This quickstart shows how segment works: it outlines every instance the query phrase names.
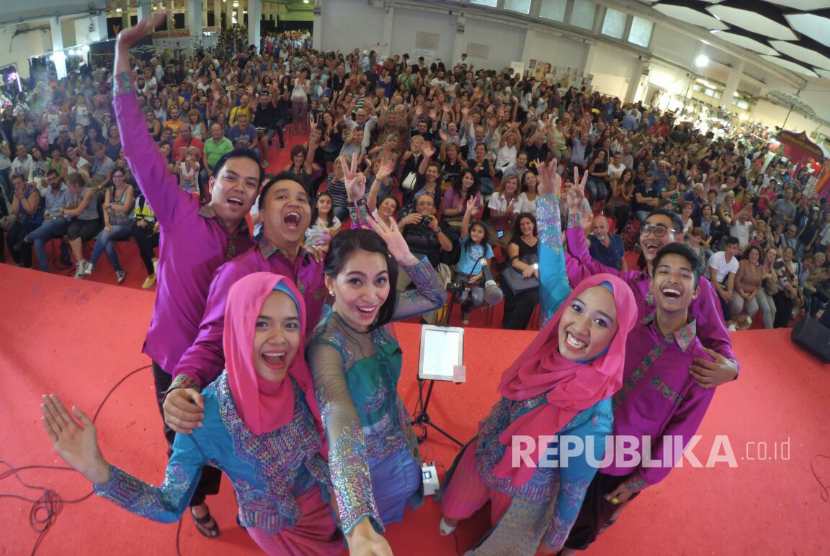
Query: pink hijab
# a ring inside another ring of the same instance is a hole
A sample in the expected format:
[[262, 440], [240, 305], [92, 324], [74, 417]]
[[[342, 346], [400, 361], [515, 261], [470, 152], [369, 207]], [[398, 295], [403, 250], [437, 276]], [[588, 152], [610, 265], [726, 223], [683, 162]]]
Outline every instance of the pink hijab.
[[[223, 344], [230, 391], [241, 418], [251, 432], [258, 435], [276, 430], [290, 422], [294, 415], [295, 391], [287, 376], [291, 376], [305, 395], [306, 401], [315, 419], [318, 431], [322, 432], [319, 410], [316, 403], [311, 375], [303, 355], [306, 312], [303, 297], [291, 280], [283, 276], [266, 272], [258, 272], [243, 277], [230, 288], [226, 304]], [[287, 294], [296, 305], [300, 323], [301, 345], [288, 369], [286, 379], [276, 383], [260, 378], [255, 368], [253, 358], [253, 346], [256, 320], [267, 297], [275, 291]]]
[[[530, 399], [546, 393], [547, 402], [530, 411], [510, 424], [501, 434], [499, 440], [506, 448], [504, 455], [493, 470], [497, 477], [510, 478], [514, 486], [521, 486], [533, 476], [533, 469], [525, 466], [512, 467], [512, 436], [527, 435], [538, 441], [539, 436], [556, 434], [579, 413], [615, 393], [621, 387], [625, 360], [626, 338], [637, 322], [638, 309], [633, 293], [623, 280], [610, 274], [596, 274], [580, 282], [525, 351], [503, 375], [499, 389], [502, 396], [515, 402]], [[615, 302], [618, 329], [606, 351], [588, 363], [570, 361], [561, 356], [558, 349], [558, 327], [563, 313], [583, 291], [605, 283], [610, 284]], [[532, 459], [538, 463], [540, 445]]]

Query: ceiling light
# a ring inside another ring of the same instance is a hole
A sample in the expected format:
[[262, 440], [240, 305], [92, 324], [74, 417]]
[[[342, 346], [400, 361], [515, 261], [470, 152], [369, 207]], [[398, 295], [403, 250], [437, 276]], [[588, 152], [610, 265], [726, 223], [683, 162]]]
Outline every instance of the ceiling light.
[[117, 8], [116, 11], [116, 13], [121, 14], [123, 10], [121, 9], [123, 8]]
[[696, 67], [703, 68], [709, 65], [710, 59], [704, 54], [699, 54], [694, 60], [694, 64]]

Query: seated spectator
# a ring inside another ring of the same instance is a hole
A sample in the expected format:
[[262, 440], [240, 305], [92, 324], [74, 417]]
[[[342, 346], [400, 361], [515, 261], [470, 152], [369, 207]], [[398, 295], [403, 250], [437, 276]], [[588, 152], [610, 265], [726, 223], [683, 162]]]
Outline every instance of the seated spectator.
[[590, 244], [589, 250], [592, 257], [603, 264], [610, 267], [625, 271], [627, 268], [624, 258], [625, 253], [622, 238], [616, 234], [610, 233], [608, 219], [600, 215], [592, 218], [592, 226], [591, 235], [589, 236]]
[[463, 325], [469, 324], [469, 314], [472, 310], [481, 306], [486, 302], [492, 306], [501, 301], [502, 293], [493, 278], [490, 268], [494, 253], [487, 239], [488, 232], [483, 223], [477, 220], [473, 220], [473, 216], [478, 209], [475, 198], [470, 198], [467, 203], [461, 227], [460, 246], [460, 256], [455, 268], [455, 275], [454, 280], [460, 291], [456, 292], [460, 297]]
[[[48, 258], [45, 246], [48, 241], [58, 238], [62, 238], [66, 233], [69, 223], [63, 211], [73, 203], [72, 195], [66, 185], [61, 182], [56, 171], [49, 170], [46, 176], [47, 186], [38, 190], [45, 201], [43, 222], [39, 227], [28, 234], [25, 239], [26, 243], [34, 244], [35, 252], [40, 270], [48, 273]], [[64, 260], [68, 263], [68, 252], [64, 252]]]
[[734, 281], [740, 265], [736, 255], [740, 252], [737, 238], [731, 237], [726, 237], [723, 251], [719, 251], [713, 254], [708, 263], [710, 274], [710, 280], [712, 284], [716, 288], [723, 311], [725, 321], [729, 321], [731, 316], [729, 308], [730, 303], [734, 294]]
[[204, 155], [210, 173], [212, 174], [216, 164], [224, 155], [232, 151], [234, 147], [232, 141], [228, 138], [224, 136], [224, 130], [220, 124], [215, 123], [210, 126], [210, 137], [204, 143]]
[[795, 311], [801, 305], [801, 294], [799, 281], [800, 267], [799, 263], [794, 259], [795, 253], [792, 248], [784, 248], [782, 257], [776, 260], [772, 267], [778, 279], [778, 290], [773, 297], [776, 308], [774, 327], [779, 328], [787, 327], [794, 316]]
[[479, 220], [483, 213], [484, 204], [481, 196], [478, 190], [478, 185], [476, 181], [475, 174], [470, 170], [463, 170], [460, 175], [453, 182], [451, 187], [447, 188], [443, 195], [442, 205], [442, 212], [444, 220], [454, 227], [460, 227], [462, 223], [463, 218], [466, 213], [466, 207], [469, 200], [473, 199], [476, 207], [472, 216], [473, 219]]
[[204, 149], [204, 145], [202, 141], [192, 135], [192, 129], [189, 123], [184, 123], [180, 126], [178, 134], [172, 146], [173, 157], [176, 161], [180, 162], [184, 161], [185, 157], [193, 152], [192, 149], [195, 148], [197, 153], [197, 161], [201, 163], [201, 159]]
[[752, 318], [759, 310], [758, 298], [757, 294], [762, 285], [763, 275], [763, 270], [761, 258], [761, 252], [758, 247], [750, 246], [745, 251], [734, 281], [734, 292], [730, 302], [730, 315], [739, 328], [747, 328], [752, 322]]
[[12, 197], [9, 204], [9, 214], [4, 219], [2, 225], [6, 233], [8, 242], [13, 259], [17, 265], [30, 269], [32, 265], [32, 251], [31, 244], [25, 241], [27, 235], [38, 228], [43, 221], [43, 213], [40, 193], [33, 183], [27, 182], [22, 174], [12, 174]]
[[512, 175], [510, 176], [505, 176], [502, 182], [502, 191], [493, 193], [490, 198], [488, 203], [488, 207], [490, 211], [490, 217], [489, 221], [495, 231], [498, 244], [506, 245], [510, 240], [509, 234], [516, 214], [518, 214], [518, 205], [519, 197], [517, 176]]
[[[509, 265], [526, 279], [535, 278], [538, 282], [538, 256], [537, 252], [538, 236], [535, 217], [528, 214], [520, 214], [516, 219], [507, 249]], [[505, 298], [504, 314], [502, 323], [502, 327], [508, 329], [526, 329], [528, 325], [534, 309], [539, 301], [539, 286], [514, 292], [503, 280], [503, 290]]]
[[[415, 211], [405, 216], [398, 224], [404, 237], [412, 252], [417, 257], [426, 257], [439, 272], [446, 284], [452, 275], [448, 265], [454, 264], [457, 260], [459, 255], [457, 237], [448, 224], [440, 220], [431, 194], [423, 193], [416, 198]], [[411, 283], [406, 273], [400, 273], [397, 285], [398, 291], [404, 291]]]
[[251, 148], [257, 145], [257, 134], [255, 128], [250, 123], [249, 116], [245, 113], [240, 113], [238, 116], [238, 124], [231, 127], [227, 134], [227, 136], [235, 146], [239, 148], [239, 142], [242, 137], [247, 138], [247, 146]]
[[135, 240], [139, 250], [140, 257], [147, 273], [147, 277], [142, 285], [142, 289], [151, 289], [156, 283], [154, 248], [159, 246], [159, 226], [152, 208], [139, 189], [136, 195], [132, 217], [131, 237]]
[[134, 189], [125, 179], [124, 171], [116, 170], [113, 174], [112, 184], [106, 188], [103, 206], [103, 230], [97, 235], [93, 252], [90, 261], [85, 263], [82, 276], [87, 276], [91, 274], [101, 256], [105, 251], [115, 271], [117, 283], [122, 284], [127, 275], [121, 266], [113, 243], [130, 237], [132, 229], [130, 218], [133, 206], [134, 196]]
[[75, 277], [79, 278], [86, 275], [86, 271], [89, 264], [83, 256], [83, 242], [88, 241], [96, 237], [102, 227], [99, 211], [98, 200], [100, 196], [98, 189], [90, 184], [83, 174], [71, 173], [66, 181], [73, 199], [77, 199], [77, 204], [64, 209], [64, 215], [70, 219], [66, 235], [67, 240], [76, 265]]
[[536, 215], [536, 208], [537, 188], [539, 179], [536, 170], [532, 169], [528, 169], [522, 176], [521, 181], [521, 192], [518, 198], [516, 209], [516, 213], [527, 213]]
[[326, 192], [322, 192], [318, 196], [311, 213], [311, 224], [305, 233], [305, 244], [317, 247], [326, 246], [337, 233], [340, 229], [342, 224], [339, 218], [334, 214], [332, 196]]

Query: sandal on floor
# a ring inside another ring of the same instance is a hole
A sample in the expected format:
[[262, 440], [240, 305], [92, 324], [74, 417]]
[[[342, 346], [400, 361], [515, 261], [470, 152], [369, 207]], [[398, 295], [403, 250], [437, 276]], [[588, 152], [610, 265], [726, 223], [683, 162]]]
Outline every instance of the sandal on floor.
[[203, 517], [199, 518], [195, 517], [191, 508], [191, 516], [198, 531], [204, 536], [208, 538], [217, 538], [220, 534], [220, 530], [218, 524], [212, 516], [209, 510]]

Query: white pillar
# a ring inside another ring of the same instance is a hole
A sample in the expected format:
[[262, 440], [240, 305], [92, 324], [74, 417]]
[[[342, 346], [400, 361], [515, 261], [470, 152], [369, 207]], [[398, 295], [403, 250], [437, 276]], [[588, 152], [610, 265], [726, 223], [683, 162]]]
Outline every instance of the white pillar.
[[61, 22], [58, 16], [50, 18], [50, 24], [52, 47], [52, 60], [55, 66], [57, 78], [60, 79], [67, 77], [66, 61], [63, 42]]
[[322, 44], [323, 32], [323, 13], [325, 0], [316, 0], [313, 14], [312, 44], [312, 48], [318, 51], [324, 51], [324, 45]]
[[138, 0], [138, 6], [137, 10], [138, 20], [139, 21], [149, 18], [151, 16], [152, 12], [151, 0]]
[[108, 35], [106, 13], [102, 11], [95, 15], [91, 15], [89, 19], [90, 25], [94, 30], [90, 32], [90, 37], [89, 35], [90, 42], [104, 41], [108, 39]]
[[233, 17], [236, 9], [233, 5], [235, 0], [227, 0], [225, 6], [226, 4], [226, 16], [227, 28], [231, 28], [233, 25]]
[[587, 44], [585, 61], [582, 68], [576, 67], [578, 73], [580, 72], [585, 75], [593, 73], [592, 69], [594, 65], [597, 54], [597, 49], [595, 44], [592, 42]]
[[260, 51], [261, 29], [262, 0], [248, 0], [248, 46], [255, 45], [258, 53]]
[[222, 22], [223, 4], [221, 0], [214, 0], [214, 27], [218, 30], [222, 30]]
[[452, 60], [449, 65], [451, 67], [461, 62], [462, 54], [466, 53], [467, 47], [467, 41], [465, 33], [465, 29], [466, 21], [463, 13], [460, 13], [456, 18], [456, 31], [454, 35]]
[[201, 39], [203, 27], [203, 19], [202, 15], [203, 5], [203, 0], [188, 0], [186, 6], [186, 13], [187, 25], [191, 37], [197, 40]]
[[623, 102], [628, 103], [635, 102], [643, 96], [648, 83], [649, 61], [647, 60], [639, 59], [635, 65], [635, 71], [630, 77], [625, 97]]
[[734, 68], [733, 67], [729, 74], [725, 89], [720, 99], [720, 107], [727, 110], [732, 111], [734, 99], [734, 95], [737, 91], [744, 67], [744, 61], [739, 60]]
[[390, 4], [385, 7], [384, 26], [382, 44], [380, 45], [379, 52], [382, 59], [390, 57], [392, 48], [391, 48], [394, 20], [394, 7]]

